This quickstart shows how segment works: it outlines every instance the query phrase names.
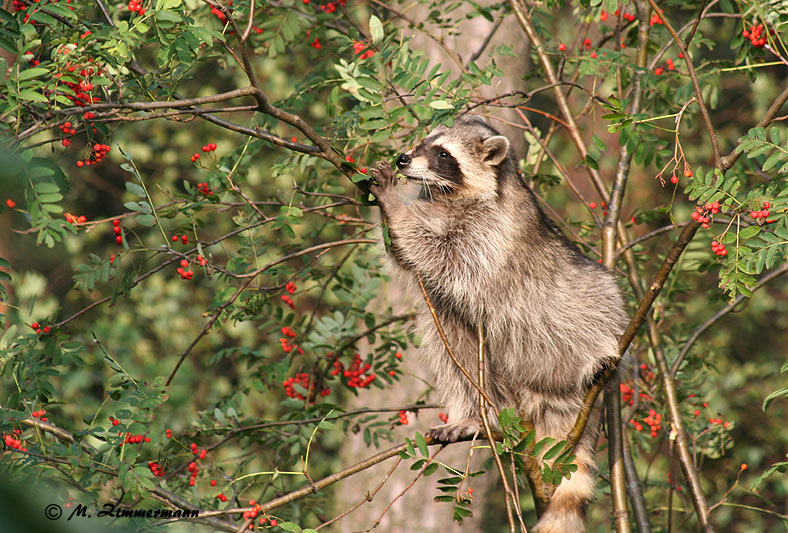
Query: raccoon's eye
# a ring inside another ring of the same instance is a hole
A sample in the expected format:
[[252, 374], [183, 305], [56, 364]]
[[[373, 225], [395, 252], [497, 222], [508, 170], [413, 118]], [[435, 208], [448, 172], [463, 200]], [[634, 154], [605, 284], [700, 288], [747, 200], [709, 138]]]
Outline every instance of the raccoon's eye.
[[441, 159], [446, 159], [450, 157], [450, 155], [447, 151], [443, 150], [442, 150], [436, 155]]

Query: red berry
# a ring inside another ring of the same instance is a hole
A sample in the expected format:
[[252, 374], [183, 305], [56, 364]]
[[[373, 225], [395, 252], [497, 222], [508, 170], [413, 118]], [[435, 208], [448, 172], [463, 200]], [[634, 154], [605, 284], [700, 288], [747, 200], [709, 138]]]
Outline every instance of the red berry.
[[122, 244], [123, 240], [123, 239], [121, 235], [117, 235], [115, 239], [117, 244]]
[[14, 208], [16, 206], [16, 202], [15, 201], [11, 199], [7, 199], [6, 201], [6, 205], [10, 208]]
[[34, 329], [39, 329], [40, 326], [38, 322], [34, 322], [31, 324], [31, 328]]
[[675, 174], [673, 174], [670, 179], [671, 183], [676, 184], [679, 182], [679, 179], [677, 175]]
[[591, 52], [590, 55], [591, 58], [597, 58], [597, 53], [595, 52]]
[[181, 237], [181, 241], [183, 244], [187, 244], [188, 242], [188, 236], [186, 235], [182, 235]]
[[692, 177], [693, 175], [692, 171], [690, 169], [686, 169], [684, 173], [685, 177]]
[[566, 50], [566, 45], [562, 43], [558, 45], [558, 50], [563, 52], [564, 51]]

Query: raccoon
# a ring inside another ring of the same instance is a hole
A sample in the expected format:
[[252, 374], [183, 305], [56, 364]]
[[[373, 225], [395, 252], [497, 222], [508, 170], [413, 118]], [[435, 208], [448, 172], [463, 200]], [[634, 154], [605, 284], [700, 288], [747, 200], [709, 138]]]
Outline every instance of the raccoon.
[[[395, 189], [397, 179], [390, 165], [382, 161], [372, 173], [378, 182], [370, 189], [377, 198], [388, 231], [391, 274], [399, 279], [418, 308], [417, 326], [422, 336], [421, 350], [434, 371], [435, 387], [447, 409], [448, 423], [432, 428], [430, 436], [447, 443], [475, 434], [481, 426], [477, 392], [449, 357], [420, 291], [416, 274], [421, 277], [453, 352], [472, 376], [478, 370], [477, 325], [481, 319], [485, 333], [486, 392], [499, 408], [511, 407], [525, 419], [534, 423], [538, 438], [565, 439], [577, 418], [586, 392], [596, 374], [619, 358], [617, 341], [626, 323], [622, 299], [613, 275], [573, 246], [539, 207], [533, 193], [518, 174], [508, 139], [478, 117], [457, 119], [452, 127], [438, 126], [412, 152], [399, 155], [395, 165], [408, 180], [422, 185], [417, 199], [404, 200]], [[540, 533], [571, 533], [584, 531], [585, 508], [594, 492], [594, 454], [601, 410], [598, 405], [575, 451], [578, 470], [558, 485], [547, 508], [532, 531]]]

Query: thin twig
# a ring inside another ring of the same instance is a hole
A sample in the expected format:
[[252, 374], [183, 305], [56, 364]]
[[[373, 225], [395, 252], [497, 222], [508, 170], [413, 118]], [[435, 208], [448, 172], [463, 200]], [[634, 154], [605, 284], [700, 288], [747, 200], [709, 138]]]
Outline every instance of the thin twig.
[[473, 378], [468, 371], [462, 364], [452, 350], [449, 344], [442, 326], [439, 320], [435, 309], [427, 292], [420, 274], [415, 273], [424, 299], [432, 316], [440, 337], [446, 349], [448, 354], [457, 367], [468, 380], [471, 384], [490, 405], [497, 412], [501, 411], [493, 400], [491, 400], [485, 392]]
[[[510, 533], [515, 533], [515, 524], [513, 516], [512, 505], [519, 507], [514, 494], [509, 485], [508, 479], [501, 460], [499, 456], [487, 414], [488, 406], [485, 401], [485, 397], [479, 394], [479, 407], [484, 429], [488, 439], [493, 457], [504, 487], [504, 496]], [[479, 385], [482, 389], [485, 387], [484, 330], [483, 325], [480, 319], [477, 325], [478, 359], [478, 379]], [[521, 527], [525, 532], [525, 526], [522, 520], [522, 514], [518, 508], [517, 513], [520, 520]]]

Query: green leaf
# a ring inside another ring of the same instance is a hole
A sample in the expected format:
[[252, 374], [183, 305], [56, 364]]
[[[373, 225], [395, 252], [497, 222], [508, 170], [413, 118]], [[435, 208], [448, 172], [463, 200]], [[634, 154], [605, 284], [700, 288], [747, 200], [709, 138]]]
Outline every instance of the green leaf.
[[750, 226], [743, 229], [739, 232], [739, 239], [749, 239], [759, 234], [762, 229], [758, 226]]
[[58, 193], [60, 190], [56, 184], [49, 182], [39, 182], [34, 187], [34, 191], [39, 194], [51, 194]]
[[156, 220], [154, 216], [150, 214], [142, 214], [135, 216], [136, 220], [139, 224], [143, 226], [150, 227], [155, 226]]
[[26, 100], [47, 103], [49, 100], [41, 94], [29, 89], [25, 89], [18, 93], [19, 98]]
[[33, 67], [35, 68], [30, 68], [23, 71], [19, 74], [18, 81], [22, 81], [37, 77], [48, 73], [48, 70], [46, 68], [38, 67]]
[[780, 151], [779, 151], [770, 155], [763, 164], [762, 169], [765, 172], [776, 166], [777, 164], [781, 162], [784, 157], [787, 155]]
[[382, 24], [379, 18], [374, 15], [372, 15], [369, 20], [369, 26], [373, 44], [378, 44], [382, 41], [384, 37], [384, 33], [383, 29]]
[[131, 182], [126, 182], [125, 187], [127, 191], [139, 197], [144, 198], [147, 196], [143, 188], [139, 185], [135, 183]]
[[765, 398], [764, 402], [762, 407], [763, 411], [766, 411], [772, 401], [777, 398], [788, 397], [788, 387], [775, 391]]
[[281, 524], [279, 524], [279, 527], [287, 531], [294, 532], [301, 532], [302, 530], [300, 526], [299, 525], [292, 522], [285, 522]]
[[444, 100], [437, 100], [429, 103], [429, 106], [435, 109], [454, 109], [454, 107], [448, 102]]
[[422, 434], [417, 432], [415, 437], [415, 441], [418, 448], [422, 456], [429, 457], [429, 453], [427, 444], [425, 439]]
[[157, 20], [176, 23], [183, 20], [181, 16], [177, 13], [172, 11], [166, 10], [156, 12], [156, 16]]
[[543, 460], [549, 460], [556, 456], [563, 450], [567, 443], [566, 441], [561, 441], [556, 444], [543, 456]]

